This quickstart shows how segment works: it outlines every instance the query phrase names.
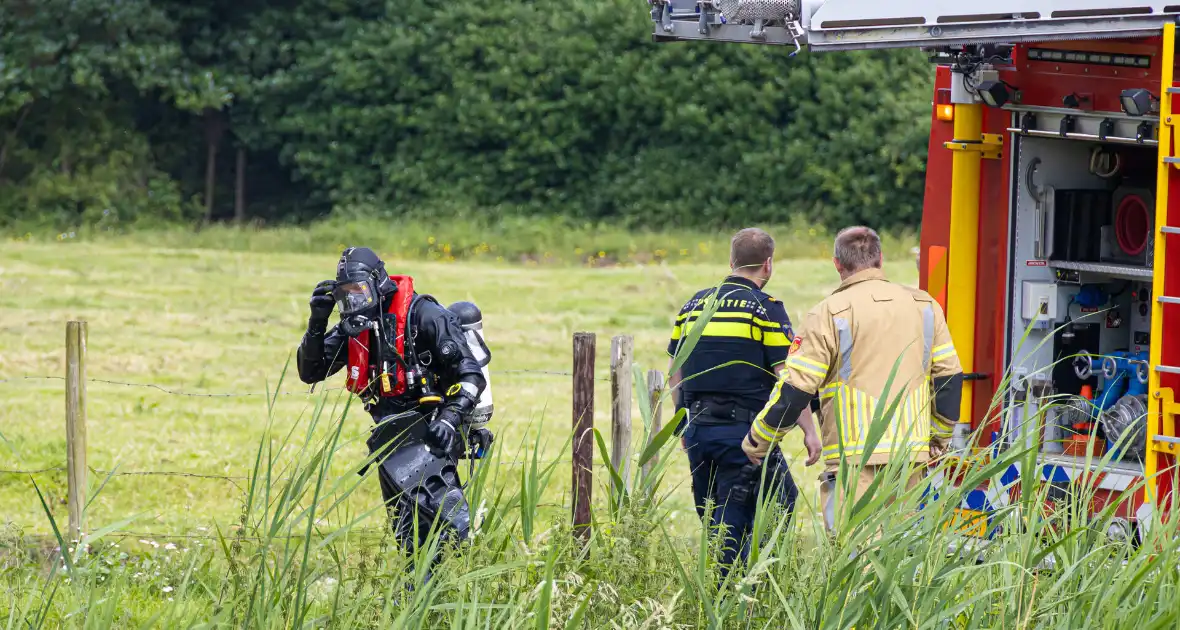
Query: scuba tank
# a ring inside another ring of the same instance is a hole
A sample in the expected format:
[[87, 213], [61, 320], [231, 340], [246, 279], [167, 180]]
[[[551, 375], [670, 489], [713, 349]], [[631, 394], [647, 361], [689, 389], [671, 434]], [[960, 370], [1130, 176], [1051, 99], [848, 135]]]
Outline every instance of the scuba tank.
[[485, 386], [475, 407], [464, 419], [464, 424], [473, 429], [484, 429], [492, 417], [493, 409], [493, 401], [489, 367], [491, 354], [484, 340], [482, 314], [478, 307], [472, 302], [461, 301], [450, 305], [448, 309], [458, 317], [468, 345], [475, 359], [481, 367]]

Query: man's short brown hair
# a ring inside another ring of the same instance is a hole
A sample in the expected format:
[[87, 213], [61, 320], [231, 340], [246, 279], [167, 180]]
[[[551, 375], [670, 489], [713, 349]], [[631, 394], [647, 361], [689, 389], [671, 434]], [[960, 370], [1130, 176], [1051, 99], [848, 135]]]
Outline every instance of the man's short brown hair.
[[773, 258], [775, 245], [773, 238], [764, 230], [757, 228], [746, 228], [736, 232], [731, 241], [731, 265], [734, 270], [746, 268], [759, 267], [768, 259]]
[[834, 258], [847, 273], [852, 273], [870, 268], [880, 268], [882, 264], [882, 253], [880, 236], [873, 230], [864, 226], [852, 226], [842, 230], [837, 234], [834, 244]]

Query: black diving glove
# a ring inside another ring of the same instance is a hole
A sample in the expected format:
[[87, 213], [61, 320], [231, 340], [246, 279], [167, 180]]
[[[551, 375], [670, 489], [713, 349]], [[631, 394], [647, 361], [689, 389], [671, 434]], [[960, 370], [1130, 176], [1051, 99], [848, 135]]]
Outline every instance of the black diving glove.
[[428, 426], [428, 432], [432, 442], [449, 457], [456, 457], [462, 450], [461, 438], [457, 427], [460, 421], [460, 414], [452, 408], [446, 407], [439, 411], [434, 419]]
[[335, 307], [335, 299], [332, 294], [336, 283], [334, 280], [326, 280], [319, 283], [315, 288], [309, 301], [311, 313], [311, 321], [320, 322], [326, 324]]

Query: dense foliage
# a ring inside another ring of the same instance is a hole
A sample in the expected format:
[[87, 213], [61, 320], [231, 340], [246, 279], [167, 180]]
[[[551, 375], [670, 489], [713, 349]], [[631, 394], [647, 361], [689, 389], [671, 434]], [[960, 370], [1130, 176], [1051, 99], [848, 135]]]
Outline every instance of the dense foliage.
[[[920, 214], [932, 69], [917, 51], [789, 56], [783, 47], [651, 43], [648, 6], [640, 0], [551, 0], [492, 2], [473, 0], [207, 0], [13, 0], [0, 4], [0, 224], [41, 222], [58, 227], [204, 219], [306, 220], [326, 213], [441, 216], [506, 211], [650, 225], [715, 225], [800, 218], [832, 225], [864, 220], [883, 227], [914, 226]], [[244, 205], [235, 204], [241, 164]]]

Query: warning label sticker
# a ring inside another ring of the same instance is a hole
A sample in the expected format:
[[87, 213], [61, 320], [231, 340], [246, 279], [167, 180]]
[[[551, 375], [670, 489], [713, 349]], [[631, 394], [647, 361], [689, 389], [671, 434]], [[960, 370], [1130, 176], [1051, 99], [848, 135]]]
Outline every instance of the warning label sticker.
[[1048, 265], [1046, 260], [1026, 260], [1026, 266], [1033, 267], [1044, 267]]

